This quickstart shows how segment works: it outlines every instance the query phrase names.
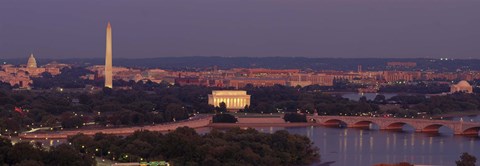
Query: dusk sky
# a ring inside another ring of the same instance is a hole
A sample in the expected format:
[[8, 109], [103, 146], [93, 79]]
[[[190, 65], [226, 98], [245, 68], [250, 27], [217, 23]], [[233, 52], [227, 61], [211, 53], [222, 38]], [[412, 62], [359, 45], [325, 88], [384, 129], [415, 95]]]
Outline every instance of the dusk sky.
[[0, 0], [0, 58], [25, 58], [32, 52], [39, 58], [103, 58], [105, 54], [105, 29], [107, 21], [111, 21], [113, 32], [113, 58], [175, 57], [186, 56], [248, 56], [252, 57], [275, 56], [319, 57], [345, 57], [406, 58], [415, 57], [438, 58], [442, 57], [457, 58], [480, 58], [480, 0], [474, 0], [141, 0], [89, 0], [85, 1], [49, 0]]

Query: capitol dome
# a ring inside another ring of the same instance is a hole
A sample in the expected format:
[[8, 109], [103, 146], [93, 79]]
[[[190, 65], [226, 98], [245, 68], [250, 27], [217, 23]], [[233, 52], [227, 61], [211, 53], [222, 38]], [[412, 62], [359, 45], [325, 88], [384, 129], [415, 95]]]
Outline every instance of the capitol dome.
[[450, 91], [451, 93], [460, 92], [467, 93], [471, 93], [473, 92], [473, 88], [467, 81], [463, 80], [458, 83], [451, 86], [451, 91]]
[[36, 60], [33, 55], [34, 54], [31, 54], [28, 60], [27, 65], [28, 68], [37, 68], [37, 64]]

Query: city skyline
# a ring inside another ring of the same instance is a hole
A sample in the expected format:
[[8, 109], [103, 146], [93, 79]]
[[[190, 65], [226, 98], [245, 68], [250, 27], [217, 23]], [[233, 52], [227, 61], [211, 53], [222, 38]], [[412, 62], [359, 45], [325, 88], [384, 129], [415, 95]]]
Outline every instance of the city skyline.
[[[480, 153], [480, 46], [480, 0], [412, 0], [390, 1], [368, 0], [233, 0], [133, 1], [129, 0], [43, 1], [28, 0], [0, 1], [0, 165], [100, 165], [121, 166], [156, 165], [162, 166], [177, 165], [322, 165], [396, 166], [433, 165], [474, 166]], [[112, 22], [115, 27], [115, 39], [113, 43]]]
[[[388, 58], [396, 57], [409, 58], [439, 58], [443, 57], [460, 59], [479, 58], [480, 49], [476, 43], [480, 43], [480, 22], [476, 21], [480, 14], [477, 10], [480, 2], [470, 1], [422, 1], [378, 2], [365, 0], [336, 2], [324, 1], [303, 1], [296, 3], [285, 1], [235, 1], [227, 3], [210, 1], [185, 3], [181, 2], [149, 2], [138, 4], [131, 4], [125, 1], [89, 3], [67, 2], [36, 2], [32, 1], [0, 2], [0, 17], [3, 21], [0, 25], [0, 54], [2, 58], [16, 58], [32, 52], [40, 59], [45, 58], [61, 59], [66, 58], [102, 58], [102, 27], [107, 20], [116, 22], [116, 58], [135, 57], [141, 58], [162, 57], [208, 56], [239, 57], [268, 57], [277, 56], [286, 57], [293, 56], [297, 57]], [[104, 12], [104, 8], [109, 8], [110, 12]]]

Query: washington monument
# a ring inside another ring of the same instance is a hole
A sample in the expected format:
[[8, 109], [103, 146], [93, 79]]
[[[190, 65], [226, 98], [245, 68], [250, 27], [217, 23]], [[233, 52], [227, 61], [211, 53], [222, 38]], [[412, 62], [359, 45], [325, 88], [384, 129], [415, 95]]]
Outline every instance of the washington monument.
[[108, 22], [106, 32], [106, 48], [105, 67], [105, 87], [111, 88], [113, 87], [112, 80], [112, 34], [110, 22]]

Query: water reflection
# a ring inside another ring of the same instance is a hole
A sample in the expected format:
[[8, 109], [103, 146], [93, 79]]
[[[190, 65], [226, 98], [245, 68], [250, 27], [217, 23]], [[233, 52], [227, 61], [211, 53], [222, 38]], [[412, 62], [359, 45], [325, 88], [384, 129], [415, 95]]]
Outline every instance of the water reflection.
[[[463, 152], [467, 152], [476, 156], [480, 156], [480, 139], [472, 137], [455, 136], [447, 130], [443, 131], [439, 134], [434, 134], [416, 133], [412, 131], [397, 132], [389, 131], [366, 130], [347, 128], [308, 127], [281, 128], [274, 127], [273, 131], [284, 129], [292, 133], [308, 136], [319, 147], [323, 162], [335, 161], [335, 165], [371, 165], [379, 163], [385, 163], [410, 162], [415, 164], [436, 165], [454, 165], [454, 163]], [[261, 130], [263, 128], [256, 128]]]

